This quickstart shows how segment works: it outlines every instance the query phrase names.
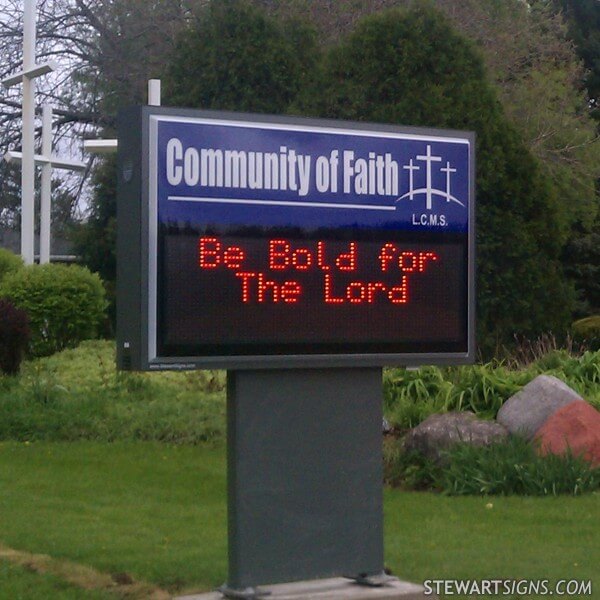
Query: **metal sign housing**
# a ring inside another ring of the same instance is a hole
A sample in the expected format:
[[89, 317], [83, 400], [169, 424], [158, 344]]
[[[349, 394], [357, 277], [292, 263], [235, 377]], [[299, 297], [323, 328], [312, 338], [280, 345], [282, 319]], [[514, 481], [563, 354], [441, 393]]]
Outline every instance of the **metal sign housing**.
[[375, 124], [138, 106], [121, 114], [119, 129], [117, 335], [119, 367], [129, 369], [333, 367], [468, 363], [474, 360], [474, 133], [410, 128]]

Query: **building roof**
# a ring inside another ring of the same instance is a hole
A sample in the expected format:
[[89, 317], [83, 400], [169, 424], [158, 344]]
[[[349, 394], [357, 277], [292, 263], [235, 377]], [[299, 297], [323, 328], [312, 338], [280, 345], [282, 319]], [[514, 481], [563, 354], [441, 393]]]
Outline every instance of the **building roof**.
[[[51, 241], [51, 260], [72, 262], [78, 259], [73, 248], [73, 244], [68, 239], [57, 237], [53, 237]], [[16, 254], [20, 254], [20, 232], [10, 229], [0, 227], [0, 248], [5, 248]], [[35, 251], [36, 258], [39, 254], [39, 234], [35, 234]]]

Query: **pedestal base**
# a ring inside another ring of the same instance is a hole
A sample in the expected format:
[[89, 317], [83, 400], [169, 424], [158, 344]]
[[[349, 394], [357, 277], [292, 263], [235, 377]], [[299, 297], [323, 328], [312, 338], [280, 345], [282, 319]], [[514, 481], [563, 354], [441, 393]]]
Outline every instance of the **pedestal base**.
[[[422, 600], [426, 598], [435, 600], [438, 596], [430, 595], [426, 596], [422, 586], [394, 579], [388, 581], [381, 587], [367, 587], [345, 578], [330, 578], [310, 581], [304, 581], [263, 586], [254, 589], [257, 598], [265, 598], [269, 600], [390, 600]], [[179, 597], [175, 600], [221, 600], [225, 597], [218, 591], [204, 594]]]

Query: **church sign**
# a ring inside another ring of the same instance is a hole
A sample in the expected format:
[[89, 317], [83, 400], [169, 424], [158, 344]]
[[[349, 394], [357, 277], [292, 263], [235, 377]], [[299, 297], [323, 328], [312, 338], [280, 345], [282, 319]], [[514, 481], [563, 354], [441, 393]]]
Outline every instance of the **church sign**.
[[143, 369], [370, 366], [471, 362], [474, 356], [474, 136], [470, 133], [332, 121], [143, 107], [123, 114], [119, 136], [119, 258], [118, 355], [121, 368]]

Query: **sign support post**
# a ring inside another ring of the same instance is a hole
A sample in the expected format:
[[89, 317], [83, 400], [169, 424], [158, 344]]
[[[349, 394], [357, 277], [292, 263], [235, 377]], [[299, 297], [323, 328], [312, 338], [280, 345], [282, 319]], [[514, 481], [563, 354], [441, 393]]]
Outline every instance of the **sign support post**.
[[221, 592], [232, 598], [260, 597], [256, 585], [337, 576], [341, 573], [357, 580], [383, 575], [382, 436], [382, 372], [380, 368], [361, 369], [316, 369], [229, 371], [227, 403], [228, 425], [228, 493], [229, 577]]

